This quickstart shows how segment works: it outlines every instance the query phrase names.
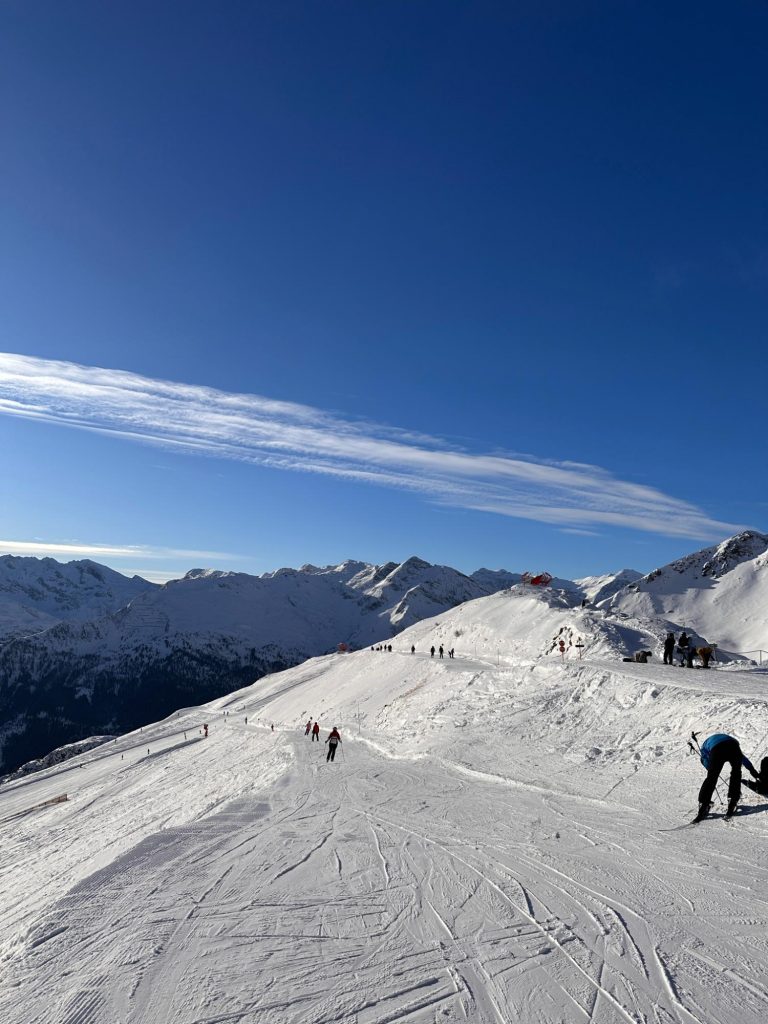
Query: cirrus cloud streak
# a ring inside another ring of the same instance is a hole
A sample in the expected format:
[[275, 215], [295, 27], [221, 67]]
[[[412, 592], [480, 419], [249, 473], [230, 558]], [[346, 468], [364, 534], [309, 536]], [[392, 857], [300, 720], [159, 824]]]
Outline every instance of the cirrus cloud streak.
[[305, 405], [150, 378], [127, 372], [0, 352], [0, 413], [98, 432], [169, 449], [300, 472], [321, 474], [414, 492], [434, 502], [462, 508], [547, 523], [560, 529], [614, 526], [672, 536], [716, 540], [739, 529], [739, 525], [715, 521], [698, 507], [648, 486], [619, 479], [603, 468], [580, 463], [460, 450], [437, 438], [372, 423], [358, 422]]

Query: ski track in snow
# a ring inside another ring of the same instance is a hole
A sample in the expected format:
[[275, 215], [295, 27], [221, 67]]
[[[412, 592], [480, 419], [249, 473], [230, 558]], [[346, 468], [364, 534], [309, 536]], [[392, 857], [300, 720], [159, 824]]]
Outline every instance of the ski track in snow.
[[[669, 722], [702, 702], [745, 729], [763, 698], [748, 676], [667, 671], [597, 662], [523, 670], [513, 676], [481, 658], [435, 662], [362, 652], [361, 657], [315, 661], [200, 709], [190, 709], [64, 765], [0, 789], [0, 817], [4, 824], [0, 878], [6, 898], [0, 953], [0, 1018], [7, 1024], [423, 1024], [427, 1022], [647, 1024], [753, 1024], [768, 1019], [768, 863], [763, 853], [768, 820], [755, 813], [662, 836], [658, 824], [684, 819], [702, 775], [685, 756], [685, 729], [674, 735]], [[348, 693], [331, 713], [348, 726], [335, 764], [297, 727], [330, 693]], [[387, 701], [374, 706], [370, 692], [344, 691], [356, 670], [385, 686]], [[71, 797], [65, 804], [37, 806], [64, 791]], [[198, 733], [203, 720], [213, 723], [209, 740]]]

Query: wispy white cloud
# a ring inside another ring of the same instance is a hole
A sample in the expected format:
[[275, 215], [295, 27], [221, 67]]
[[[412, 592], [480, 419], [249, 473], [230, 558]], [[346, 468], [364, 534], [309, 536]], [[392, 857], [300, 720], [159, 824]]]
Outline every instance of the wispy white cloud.
[[502, 454], [479, 454], [459, 449], [439, 439], [373, 423], [353, 421], [308, 406], [143, 377], [125, 372], [0, 352], [0, 413], [99, 432], [174, 450], [248, 462], [281, 469], [323, 474], [412, 491], [436, 502], [463, 508], [548, 523], [561, 528], [616, 526], [666, 535], [712, 540], [736, 531], [740, 525], [716, 521], [696, 506], [651, 487], [618, 479], [605, 469], [587, 464]]
[[63, 543], [40, 540], [16, 540], [0, 539], [0, 553], [23, 556], [63, 558], [123, 559], [124, 558], [168, 561], [174, 559], [194, 560], [198, 563], [222, 560], [236, 560], [238, 556], [226, 553], [213, 551], [201, 551], [137, 545], [111, 545], [82, 543], [74, 541]]

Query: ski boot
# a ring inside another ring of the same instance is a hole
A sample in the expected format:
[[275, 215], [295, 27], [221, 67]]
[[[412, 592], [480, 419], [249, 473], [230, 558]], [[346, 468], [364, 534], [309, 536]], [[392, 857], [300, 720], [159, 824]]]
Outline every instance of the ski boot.
[[725, 816], [728, 819], [732, 817], [736, 812], [738, 805], [738, 798], [729, 800]]
[[693, 820], [694, 823], [700, 822], [706, 818], [709, 812], [711, 807], [711, 803], [700, 803], [699, 810], [696, 816]]

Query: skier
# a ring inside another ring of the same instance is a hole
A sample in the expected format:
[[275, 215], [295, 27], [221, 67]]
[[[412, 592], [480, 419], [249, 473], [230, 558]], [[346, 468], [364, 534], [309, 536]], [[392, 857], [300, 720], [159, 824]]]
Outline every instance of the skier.
[[274, 725], [272, 722], [271, 727], [271, 731], [274, 732]]
[[305, 736], [309, 735], [312, 728], [312, 720], [310, 716], [306, 724], [305, 732]]
[[673, 632], [668, 632], [668, 633], [664, 642], [664, 658], [663, 663], [666, 665], [673, 665], [674, 661], [673, 657], [675, 644], [675, 637]]
[[248, 723], [248, 718], [246, 715], [244, 720], [245, 722], [246, 727]]
[[317, 741], [319, 742], [319, 734], [320, 730], [319, 723], [315, 720], [312, 730], [312, 742]]
[[685, 667], [686, 661], [687, 649], [689, 645], [689, 639], [684, 630], [680, 636], [677, 644], [680, 661], [680, 667]]
[[439, 657], [441, 660], [444, 656], [444, 649], [442, 645], [440, 645], [439, 648]]
[[745, 779], [743, 784], [760, 795], [768, 796], [768, 757], [764, 757], [761, 761], [760, 771], [753, 781]]
[[415, 654], [415, 649], [416, 651], [415, 645], [412, 645], [411, 648], [411, 653], [412, 655]]
[[208, 724], [204, 724], [203, 726], [204, 732], [204, 738], [208, 738]]
[[336, 727], [334, 726], [325, 743], [329, 746], [329, 748], [326, 760], [329, 761], [334, 761], [337, 745], [342, 742], [340, 735]]
[[449, 656], [452, 660], [454, 657], [455, 649], [453, 648], [451, 648], [449, 652]]
[[704, 820], [709, 812], [713, 793], [719, 776], [726, 762], [731, 766], [726, 817], [732, 817], [737, 807], [741, 793], [741, 770], [743, 764], [753, 776], [758, 779], [758, 774], [749, 760], [742, 752], [738, 740], [726, 734], [713, 734], [700, 746], [700, 757], [702, 765], [707, 769], [707, 776], [699, 791], [699, 810], [694, 822]]
[[435, 648], [433, 645], [430, 649], [430, 656], [433, 657], [434, 657], [435, 652]]

